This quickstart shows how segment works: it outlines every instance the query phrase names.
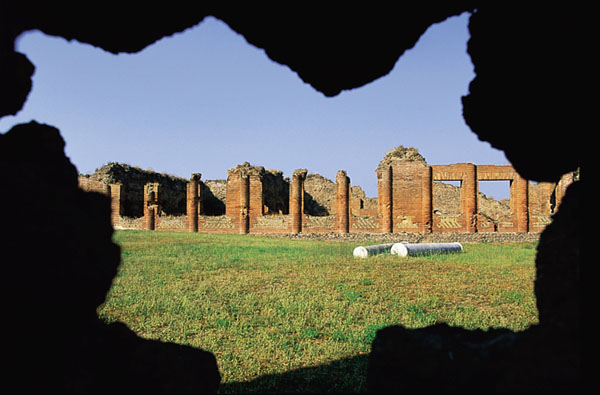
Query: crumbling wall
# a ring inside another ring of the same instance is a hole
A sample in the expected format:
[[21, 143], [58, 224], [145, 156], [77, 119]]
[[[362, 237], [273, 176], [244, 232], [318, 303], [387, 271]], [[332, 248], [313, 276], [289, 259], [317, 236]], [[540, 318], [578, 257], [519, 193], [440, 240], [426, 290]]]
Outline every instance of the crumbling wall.
[[311, 216], [322, 216], [335, 215], [336, 209], [336, 184], [331, 180], [317, 173], [308, 173], [304, 182], [304, 213]]
[[377, 202], [377, 197], [367, 197], [363, 189], [358, 185], [354, 185], [350, 187], [350, 203], [352, 214], [364, 216], [376, 216], [378, 203]]
[[[428, 166], [416, 148], [400, 146], [386, 153], [376, 171], [380, 180], [382, 168], [389, 172], [389, 220], [396, 232], [512, 232], [523, 231], [540, 232], [550, 223], [552, 215], [558, 206], [565, 187], [574, 180], [572, 175], [565, 175], [560, 183], [528, 183], [520, 178], [511, 166], [461, 164]], [[278, 233], [290, 231], [291, 219], [282, 217], [290, 213], [290, 180], [277, 170], [269, 170], [244, 162], [229, 172], [249, 174], [248, 231]], [[130, 179], [134, 180], [133, 185], [144, 180], [139, 174], [144, 173], [151, 179], [160, 174], [126, 165], [112, 163], [91, 175], [79, 175], [78, 182], [81, 189], [95, 191], [111, 196], [112, 222], [116, 229], [139, 229], [138, 217], [126, 215], [127, 208], [139, 204], [143, 210], [144, 202], [135, 202], [127, 191], [131, 189]], [[198, 219], [203, 231], [230, 232], [240, 227], [239, 210], [239, 179], [198, 181], [199, 194]], [[305, 232], [327, 232], [338, 231], [337, 218], [338, 184], [316, 173], [308, 173], [302, 184], [302, 227]], [[389, 232], [381, 228], [386, 219], [380, 209], [380, 197], [367, 198], [361, 187], [356, 185], [349, 188], [349, 232]], [[158, 230], [185, 230], [187, 207], [184, 213], [168, 214], [164, 207], [173, 207], [172, 193], [159, 182], [149, 182], [144, 185], [156, 184], [157, 198], [154, 228]], [[475, 194], [477, 187], [474, 183], [488, 180], [508, 180], [511, 184], [511, 199], [499, 202], [480, 193]], [[460, 181], [460, 187], [435, 180]], [[231, 206], [227, 212], [228, 189], [238, 198], [230, 197], [229, 202]], [[105, 184], [122, 179], [125, 184]], [[521, 212], [516, 212], [517, 202], [521, 202]], [[183, 178], [167, 176], [182, 182]], [[208, 220], [203, 217], [222, 217]], [[465, 184], [470, 192], [465, 195]]]
[[103, 166], [87, 177], [90, 181], [94, 181], [109, 184], [119, 184], [123, 185], [122, 212], [122, 216], [133, 217], [138, 217], [143, 216], [143, 208], [142, 204], [143, 200], [144, 186], [149, 183], [159, 183], [160, 187], [161, 214], [168, 215], [182, 215], [186, 213], [186, 188], [187, 180], [183, 178], [162, 173], [158, 173], [151, 170], [144, 170], [138, 167], [125, 164], [111, 162]]
[[[307, 215], [316, 216], [336, 215], [336, 183], [333, 181], [317, 173], [308, 173], [305, 182], [305, 203], [304, 210]], [[362, 188], [357, 185], [350, 186], [350, 204], [353, 215], [369, 216], [377, 216], [377, 198], [368, 198]]]
[[96, 192], [101, 193], [106, 195], [110, 195], [110, 189], [109, 184], [104, 182], [92, 179], [88, 176], [84, 175], [78, 175], [78, 187], [87, 192]]
[[202, 181], [201, 184], [203, 200], [203, 209], [201, 214], [209, 216], [217, 216], [225, 214], [225, 209], [227, 185], [227, 180], [220, 179], [218, 180], [210, 180]]
[[263, 213], [266, 215], [272, 214], [276, 215], [287, 214], [289, 213], [289, 188], [290, 186], [289, 179], [283, 177], [282, 171], [270, 169], [266, 169], [261, 175], [262, 179], [262, 184], [263, 204], [264, 208]]
[[551, 219], [551, 215], [555, 212], [556, 206], [556, 199], [555, 190], [557, 185], [555, 183], [543, 182], [541, 183], [530, 183], [529, 188], [528, 202], [529, 206], [530, 229], [537, 231], [541, 231], [552, 222]]

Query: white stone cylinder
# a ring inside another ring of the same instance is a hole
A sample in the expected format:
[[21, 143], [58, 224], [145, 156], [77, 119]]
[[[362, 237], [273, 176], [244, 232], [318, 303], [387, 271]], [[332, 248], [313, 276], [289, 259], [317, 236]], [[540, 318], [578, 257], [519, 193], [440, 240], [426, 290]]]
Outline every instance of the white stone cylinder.
[[461, 252], [463, 249], [461, 244], [457, 242], [451, 243], [417, 243], [413, 244], [409, 243], [394, 243], [389, 252], [394, 255], [398, 255], [403, 257], [441, 253], [446, 253]]
[[388, 244], [375, 245], [367, 246], [360, 246], [355, 248], [353, 252], [353, 257], [365, 258], [369, 256], [375, 255], [383, 253], [389, 253], [391, 248], [394, 244], [392, 242]]

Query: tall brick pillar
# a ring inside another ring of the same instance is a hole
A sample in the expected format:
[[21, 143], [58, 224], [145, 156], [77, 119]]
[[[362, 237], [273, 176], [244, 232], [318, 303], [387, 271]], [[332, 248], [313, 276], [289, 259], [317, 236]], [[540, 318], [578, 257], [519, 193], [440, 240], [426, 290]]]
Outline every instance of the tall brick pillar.
[[433, 184], [433, 175], [431, 166], [427, 166], [423, 168], [422, 187], [422, 215], [423, 233], [431, 233], [433, 225], [432, 213], [433, 207], [433, 196], [432, 192]]
[[461, 184], [461, 211], [465, 221], [465, 231], [472, 233], [476, 232], [477, 204], [478, 188], [477, 167], [473, 164], [469, 163], [461, 164], [464, 175]]
[[514, 213], [517, 223], [517, 232], [524, 233], [529, 231], [529, 215], [528, 208], [529, 204], [528, 195], [529, 181], [517, 175], [513, 181], [513, 185], [511, 187], [511, 201], [515, 202]]
[[337, 231], [340, 233], [349, 233], [349, 208], [350, 186], [350, 181], [345, 171], [339, 170], [336, 176], [336, 211]]
[[124, 193], [123, 188], [121, 184], [110, 184], [109, 189], [110, 187], [111, 209], [111, 223], [113, 226], [119, 223], [121, 215], [123, 214], [123, 210], [122, 201]]
[[392, 233], [393, 229], [392, 210], [393, 209], [392, 204], [393, 200], [392, 191], [392, 170], [390, 166], [385, 166], [377, 171], [378, 181], [378, 203], [380, 222], [380, 231], [384, 233]]
[[245, 234], [249, 233], [250, 207], [250, 176], [247, 174], [241, 174], [240, 183], [240, 209], [239, 234]]
[[289, 202], [291, 221], [291, 233], [300, 233], [302, 229], [303, 202], [304, 188], [304, 182], [307, 172], [305, 169], [298, 169], [294, 171], [291, 182], [290, 191], [290, 202]]
[[198, 232], [198, 221], [200, 201], [199, 190], [199, 185], [201, 174], [199, 173], [193, 173], [188, 184], [187, 193], [187, 226], [188, 232]]

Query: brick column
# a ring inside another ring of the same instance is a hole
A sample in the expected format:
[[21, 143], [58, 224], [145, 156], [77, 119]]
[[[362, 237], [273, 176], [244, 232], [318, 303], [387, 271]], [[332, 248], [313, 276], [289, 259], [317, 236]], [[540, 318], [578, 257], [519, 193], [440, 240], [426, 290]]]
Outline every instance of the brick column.
[[340, 233], [349, 233], [349, 213], [350, 181], [345, 171], [339, 170], [336, 176], [336, 211], [337, 231]]
[[305, 169], [299, 169], [294, 171], [291, 182], [290, 191], [290, 202], [289, 202], [291, 221], [291, 233], [300, 233], [302, 229], [303, 202], [304, 186], [304, 182], [307, 172]]
[[384, 233], [392, 233], [393, 231], [392, 205], [393, 199], [392, 192], [392, 170], [390, 166], [386, 166], [378, 171], [378, 203], [380, 222], [380, 231]]
[[250, 206], [250, 176], [247, 174], [240, 174], [240, 211], [239, 213], [240, 217], [239, 228], [238, 230], [240, 234], [245, 234], [249, 233]]
[[529, 216], [528, 209], [529, 203], [528, 198], [529, 192], [528, 194], [529, 181], [517, 175], [515, 179], [512, 181], [514, 184], [511, 193], [514, 193], [514, 199], [510, 200], [515, 202], [514, 213], [517, 222], [516, 226], [519, 233], [524, 233], [529, 231]]
[[156, 228], [156, 206], [151, 206], [147, 207], [147, 215], [144, 219], [145, 225], [145, 230], [150, 230], [154, 231]]
[[110, 184], [109, 189], [110, 187], [111, 209], [111, 223], [113, 226], [119, 223], [122, 212], [122, 200], [124, 193], [124, 191], [121, 184]]
[[199, 200], [199, 182], [202, 175], [198, 173], [194, 173], [191, 177], [187, 187], [187, 226], [188, 232], [197, 232], [198, 230]]
[[422, 179], [422, 215], [423, 233], [431, 233], [433, 225], [432, 212], [432, 201], [433, 197], [432, 192], [432, 181], [433, 183], [432, 166], [426, 166], [423, 171], [424, 173]]
[[477, 199], [478, 191], [478, 181], [476, 167], [474, 164], [467, 163], [462, 165], [463, 167], [464, 176], [461, 183], [461, 211], [465, 221], [465, 231], [471, 233], [476, 232]]

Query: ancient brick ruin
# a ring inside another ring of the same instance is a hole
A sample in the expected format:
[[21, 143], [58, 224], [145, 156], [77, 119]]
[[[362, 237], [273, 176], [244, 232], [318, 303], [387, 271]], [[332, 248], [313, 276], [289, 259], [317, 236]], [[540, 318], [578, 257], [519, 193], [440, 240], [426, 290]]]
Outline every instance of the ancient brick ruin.
[[[583, 389], [581, 321], [583, 212], [592, 212], [584, 207], [581, 175], [565, 189], [564, 175], [581, 168], [587, 157], [589, 136], [587, 94], [589, 69], [576, 61], [591, 47], [588, 18], [593, 13], [568, 5], [491, 2], [405, 2], [367, 7], [311, 6], [303, 4], [288, 12], [255, 3], [206, 3], [164, 4], [160, 7], [95, 7], [91, 14], [88, 5], [4, 1], [0, 5], [0, 117], [20, 112], [31, 90], [35, 64], [14, 45], [21, 33], [36, 29], [46, 34], [86, 43], [112, 53], [137, 53], [158, 40], [196, 25], [209, 15], [221, 20], [274, 61], [291, 69], [302, 81], [328, 97], [363, 86], [389, 73], [399, 58], [412, 48], [429, 26], [464, 12], [470, 13], [467, 49], [476, 76], [461, 99], [463, 120], [478, 138], [503, 151], [514, 168], [487, 172], [484, 166], [474, 166], [477, 181], [485, 174], [510, 178], [512, 173], [540, 183], [533, 185], [512, 177], [511, 213], [505, 225], [496, 222], [498, 231], [533, 229], [546, 223], [548, 210], [556, 212], [540, 235], [537, 248], [535, 290], [540, 323], [520, 332], [492, 328], [486, 331], [451, 328], [444, 324], [415, 329], [392, 325], [378, 331], [368, 356], [367, 381], [368, 392], [553, 392], [576, 393]], [[112, 202], [112, 223], [123, 222], [131, 193], [110, 189], [111, 201], [102, 194], [81, 191], [77, 186], [77, 172], [64, 153], [64, 143], [58, 130], [41, 119], [16, 126], [0, 136], [3, 187], [7, 191], [0, 198], [8, 226], [3, 238], [6, 258], [7, 279], [3, 309], [10, 322], [4, 328], [11, 340], [3, 350], [7, 366], [4, 392], [107, 392], [111, 391], [216, 393], [221, 379], [215, 357], [204, 350], [139, 337], [121, 323], [106, 324], [97, 318], [96, 309], [104, 299], [120, 263], [119, 247], [113, 242], [109, 207]], [[411, 183], [426, 201], [395, 202], [394, 180], [402, 175], [391, 166], [381, 170], [381, 191], [376, 210], [385, 210], [385, 217], [376, 219], [388, 230], [409, 223], [427, 230], [427, 213], [394, 215], [402, 205], [427, 206], [427, 183]], [[466, 196], [473, 178], [473, 166], [468, 170], [447, 169], [451, 177], [460, 177], [465, 203], [451, 224], [472, 228], [473, 199]], [[298, 173], [289, 209], [291, 230], [308, 232], [309, 224], [297, 210], [303, 197], [305, 211], [310, 200], [298, 192], [303, 175]], [[166, 223], [169, 199], [160, 200], [167, 187], [159, 182], [157, 230]], [[331, 389], [340, 389], [334, 381], [340, 365], [320, 364], [324, 378], [332, 378]], [[226, 207], [206, 193], [201, 197], [205, 212]], [[281, 393], [297, 390], [297, 384], [282, 374]], [[445, 229], [446, 221], [436, 221], [436, 207], [433, 203], [431, 230]], [[424, 180], [444, 172], [420, 166]], [[225, 180], [210, 185], [224, 194]], [[372, 204], [355, 207], [351, 199], [350, 208], [369, 210]], [[478, 220], [475, 225], [479, 232], [484, 224]], [[250, 185], [246, 205], [251, 207]], [[250, 216], [247, 229], [254, 232]], [[343, 190], [338, 200], [343, 207]]]
[[[145, 183], [143, 189], [142, 216], [125, 215], [124, 203], [129, 189], [139, 189], [126, 182], [109, 184], [83, 176], [79, 177], [80, 186], [83, 190], [100, 192], [111, 197], [112, 223], [116, 229], [164, 230], [213, 233], [365, 233], [510, 232], [514, 233], [541, 232], [550, 222], [550, 217], [557, 209], [566, 188], [573, 180], [572, 173], [567, 174], [557, 183], [531, 184], [520, 176], [511, 165], [476, 165], [469, 163], [445, 165], [428, 165], [423, 157], [414, 149], [400, 146], [386, 154], [376, 169], [378, 196], [365, 205], [366, 197], [359, 186], [353, 194], [350, 179], [343, 169], [338, 172], [334, 183], [317, 186], [313, 181], [307, 189], [308, 180], [325, 183], [329, 180], [301, 169], [295, 170], [290, 181], [279, 172], [254, 166], [246, 162], [228, 171], [225, 195], [220, 197], [225, 209], [207, 211], [205, 201], [208, 194], [214, 196], [211, 187], [216, 181], [202, 183], [201, 173], [194, 173], [185, 183], [186, 210], [164, 210], [164, 206], [177, 207], [171, 200], [181, 201], [182, 186], [169, 186], [169, 197], [164, 193], [162, 184], [156, 181]], [[510, 182], [510, 210], [494, 220], [478, 209], [478, 183], [501, 180]], [[433, 193], [436, 183], [443, 181], [459, 182], [459, 210], [449, 212], [434, 206]]]

